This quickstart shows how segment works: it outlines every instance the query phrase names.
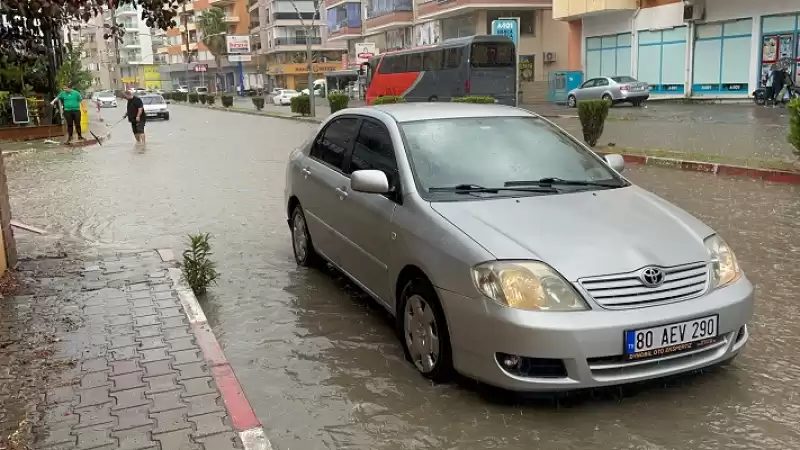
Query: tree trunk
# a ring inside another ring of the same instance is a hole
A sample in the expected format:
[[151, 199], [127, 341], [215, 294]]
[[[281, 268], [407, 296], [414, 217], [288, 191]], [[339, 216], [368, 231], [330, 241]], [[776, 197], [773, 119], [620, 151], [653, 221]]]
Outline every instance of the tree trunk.
[[309, 95], [310, 109], [309, 111], [310, 117], [315, 117], [315, 101], [313, 80], [312, 41], [311, 37], [309, 32], [306, 32], [306, 53], [308, 76], [308, 83]]
[[221, 62], [222, 58], [216, 54], [215, 58], [216, 66], [216, 71], [215, 82], [214, 91], [218, 93], [218, 88], [219, 78], [221, 74], [222, 67], [221, 66]]

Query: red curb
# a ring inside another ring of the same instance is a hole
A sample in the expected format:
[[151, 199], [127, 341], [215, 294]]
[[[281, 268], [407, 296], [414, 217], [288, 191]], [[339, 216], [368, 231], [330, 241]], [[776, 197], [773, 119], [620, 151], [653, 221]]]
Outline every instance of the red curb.
[[262, 426], [259, 421], [242, 388], [213, 333], [209, 326], [205, 323], [194, 323], [191, 327], [197, 343], [201, 350], [205, 359], [210, 367], [210, 371], [223, 399], [227, 412], [231, 417], [232, 425], [236, 431], [242, 431]]
[[[657, 166], [673, 168], [681, 170], [704, 172], [716, 175], [741, 176], [773, 182], [781, 183], [800, 184], [800, 172], [793, 172], [771, 169], [764, 169], [696, 161], [674, 159], [670, 158], [646, 156], [642, 155], [622, 154], [623, 158], [626, 163]], [[608, 151], [597, 152], [597, 154], [603, 156], [615, 153]]]

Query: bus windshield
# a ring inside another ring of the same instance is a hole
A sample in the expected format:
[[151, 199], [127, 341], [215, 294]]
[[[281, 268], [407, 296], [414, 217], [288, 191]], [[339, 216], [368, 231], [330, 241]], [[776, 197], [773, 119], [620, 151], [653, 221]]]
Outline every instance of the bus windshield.
[[481, 42], [472, 44], [471, 51], [471, 67], [475, 68], [494, 67], [515, 67], [515, 56], [513, 43], [493, 42]]

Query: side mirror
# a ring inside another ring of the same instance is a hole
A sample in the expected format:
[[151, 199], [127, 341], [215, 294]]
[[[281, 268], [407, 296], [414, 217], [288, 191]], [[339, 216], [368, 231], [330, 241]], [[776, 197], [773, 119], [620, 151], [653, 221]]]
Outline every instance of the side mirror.
[[388, 179], [385, 173], [379, 170], [359, 170], [351, 173], [351, 180], [350, 184], [353, 191], [378, 194], [384, 194], [390, 191]]
[[622, 155], [616, 154], [609, 154], [604, 157], [605, 161], [616, 171], [619, 173], [623, 172], [625, 165], [624, 159]]

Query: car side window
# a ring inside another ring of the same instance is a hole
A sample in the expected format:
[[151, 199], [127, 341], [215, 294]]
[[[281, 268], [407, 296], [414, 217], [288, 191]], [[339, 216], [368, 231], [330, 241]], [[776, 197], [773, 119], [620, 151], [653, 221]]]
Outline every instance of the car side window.
[[607, 79], [604, 79], [600, 78], [602, 79], [597, 79], [596, 82], [595, 86], [605, 86], [609, 85], [609, 83]]
[[358, 119], [345, 117], [334, 120], [330, 123], [316, 139], [310, 153], [311, 157], [319, 160], [341, 171], [344, 171], [344, 162], [346, 153], [351, 147], [356, 136], [358, 124]]
[[384, 125], [371, 120], [364, 120], [357, 137], [349, 167], [351, 173], [357, 170], [379, 170], [384, 172], [388, 178], [390, 187], [395, 188], [399, 185], [398, 168], [390, 134]]
[[593, 87], [596, 81], [595, 79], [591, 79], [587, 81], [580, 87], [583, 88], [588, 88]]

